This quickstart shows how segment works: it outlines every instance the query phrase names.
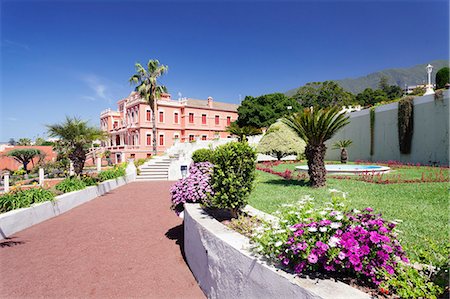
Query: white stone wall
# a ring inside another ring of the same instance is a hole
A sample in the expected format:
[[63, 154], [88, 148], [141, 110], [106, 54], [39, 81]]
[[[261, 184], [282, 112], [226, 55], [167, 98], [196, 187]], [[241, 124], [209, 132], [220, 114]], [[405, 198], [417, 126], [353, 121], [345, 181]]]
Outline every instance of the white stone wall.
[[328, 160], [340, 160], [340, 150], [335, 150], [331, 149], [334, 142], [344, 139], [351, 139], [354, 143], [348, 148], [349, 158], [352, 161], [356, 160], [383, 161], [394, 160], [404, 162], [408, 162], [426, 164], [437, 162], [442, 165], [448, 165], [449, 161], [449, 91], [444, 91], [444, 100], [435, 100], [433, 95], [414, 98], [414, 127], [412, 143], [412, 149], [410, 154], [401, 154], [399, 149], [397, 119], [398, 107], [398, 103], [393, 103], [381, 106], [375, 108], [374, 155], [370, 157], [370, 120], [369, 109], [351, 113], [350, 116], [350, 124], [345, 127], [326, 144], [328, 148], [326, 158]]

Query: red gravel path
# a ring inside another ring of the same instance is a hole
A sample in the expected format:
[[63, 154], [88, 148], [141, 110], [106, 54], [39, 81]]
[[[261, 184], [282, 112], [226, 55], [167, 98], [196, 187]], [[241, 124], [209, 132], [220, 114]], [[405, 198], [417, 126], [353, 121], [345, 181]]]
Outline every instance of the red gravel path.
[[169, 208], [169, 189], [171, 182], [141, 182], [126, 185], [64, 214], [17, 233], [11, 239], [0, 241], [0, 298], [47, 297], [57, 298], [78, 297], [105, 297], [114, 298], [135, 297], [158, 298], [205, 298], [183, 259], [179, 245], [182, 240], [182, 221]]

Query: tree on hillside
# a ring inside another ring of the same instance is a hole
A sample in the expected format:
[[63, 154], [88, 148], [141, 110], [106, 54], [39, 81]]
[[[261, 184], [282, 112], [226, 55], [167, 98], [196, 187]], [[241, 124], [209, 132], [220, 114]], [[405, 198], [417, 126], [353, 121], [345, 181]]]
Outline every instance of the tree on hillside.
[[293, 99], [289, 98], [283, 94], [279, 93], [274, 93], [260, 96], [258, 97], [246, 96], [238, 109], [238, 117], [237, 124], [241, 127], [252, 127], [259, 128], [268, 127], [282, 117], [301, 110], [301, 106]]
[[60, 124], [47, 125], [48, 129], [48, 135], [51, 137], [57, 137], [60, 139], [56, 143], [55, 148], [65, 156], [66, 156], [73, 162], [75, 174], [79, 175], [82, 173], [88, 150], [91, 147], [94, 140], [100, 140], [105, 139], [105, 132], [97, 128], [88, 126], [87, 121], [83, 121], [77, 118], [66, 117], [66, 120]]
[[29, 148], [24, 148], [26, 149], [14, 149], [10, 151], [6, 154], [6, 156], [11, 157], [23, 165], [23, 169], [28, 173], [30, 172], [27, 168], [27, 166], [32, 160], [35, 157], [42, 154], [41, 150]]
[[397, 99], [401, 97], [403, 94], [403, 90], [397, 85], [389, 85], [388, 82], [388, 77], [384, 75], [382, 75], [379, 82], [378, 86], [381, 91], [385, 93], [386, 97], [386, 99], [391, 100]]
[[38, 146], [42, 146], [45, 142], [45, 140], [43, 138], [39, 137], [37, 137], [34, 142], [34, 145]]
[[325, 141], [330, 139], [342, 128], [349, 123], [349, 117], [340, 112], [339, 107], [321, 109], [305, 109], [304, 111], [282, 119], [282, 121], [296, 133], [298, 137], [306, 142], [305, 154], [308, 166], [308, 172], [310, 179], [310, 183], [312, 187], [321, 187], [326, 185], [326, 171], [324, 161], [326, 150]]
[[325, 108], [325, 107], [350, 105], [355, 103], [354, 95], [346, 91], [336, 83], [333, 81], [326, 81], [324, 82], [310, 82], [298, 89], [296, 93], [293, 97], [301, 106], [306, 107], [312, 107], [310, 106]]
[[375, 105], [375, 104], [387, 99], [387, 97], [386, 93], [379, 89], [375, 90], [374, 90], [370, 88], [366, 88], [364, 91], [356, 95], [356, 102], [360, 104], [362, 106], [371, 106]]
[[269, 155], [279, 160], [285, 157], [290, 155], [294, 155], [303, 154], [305, 149], [305, 142], [298, 137], [287, 125], [279, 121], [271, 125], [259, 143], [257, 149], [258, 152], [264, 154]]
[[436, 85], [436, 89], [440, 89], [444, 88], [447, 83], [450, 83], [449, 67], [442, 67], [436, 74], [436, 80], [435, 78]]
[[27, 138], [20, 138], [17, 143], [18, 146], [30, 146], [32, 142], [31, 139]]
[[129, 79], [130, 83], [137, 85], [135, 89], [144, 100], [149, 104], [151, 109], [152, 123], [152, 134], [153, 152], [155, 156], [157, 153], [157, 142], [156, 138], [157, 134], [156, 127], [156, 121], [155, 114], [157, 101], [160, 97], [161, 94], [167, 92], [166, 87], [162, 85], [158, 85], [157, 79], [161, 76], [168, 71], [168, 66], [159, 64], [161, 63], [157, 60], [149, 60], [147, 64], [147, 70], [139, 63], [135, 64], [136, 73]]
[[228, 132], [232, 135], [237, 136], [239, 142], [240, 141], [247, 141], [247, 137], [249, 136], [258, 135], [262, 133], [261, 129], [249, 126], [241, 127], [235, 122], [232, 122], [226, 129], [227, 133]]

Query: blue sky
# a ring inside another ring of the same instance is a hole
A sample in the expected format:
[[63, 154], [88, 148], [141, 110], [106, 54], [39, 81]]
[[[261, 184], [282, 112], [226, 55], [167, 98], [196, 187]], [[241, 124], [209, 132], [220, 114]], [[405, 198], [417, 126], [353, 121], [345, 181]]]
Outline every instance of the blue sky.
[[169, 72], [161, 79], [175, 99], [180, 92], [183, 96], [202, 99], [212, 96], [215, 100], [236, 103], [244, 96], [286, 91], [309, 82], [360, 76], [386, 68], [411, 66], [437, 59], [448, 59], [449, 9], [447, 1], [314, 1], [266, 2], [252, 1], [201, 2], [179, 1], [2, 1], [1, 2], [1, 121], [0, 142], [12, 138], [44, 136], [46, 130], [45, 125], [62, 121], [66, 115], [90, 120], [93, 125], [98, 125], [100, 112], [108, 107], [116, 109], [116, 101], [128, 95], [132, 89], [127, 80], [134, 73], [134, 62], [145, 63], [153, 57], [169, 66]]

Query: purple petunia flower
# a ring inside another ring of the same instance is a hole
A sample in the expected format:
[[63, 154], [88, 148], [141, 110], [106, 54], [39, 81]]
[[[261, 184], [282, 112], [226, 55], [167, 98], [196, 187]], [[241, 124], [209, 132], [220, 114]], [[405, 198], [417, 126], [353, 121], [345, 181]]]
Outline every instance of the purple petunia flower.
[[317, 255], [313, 253], [311, 253], [308, 257], [308, 261], [313, 264], [317, 263], [318, 259]]

